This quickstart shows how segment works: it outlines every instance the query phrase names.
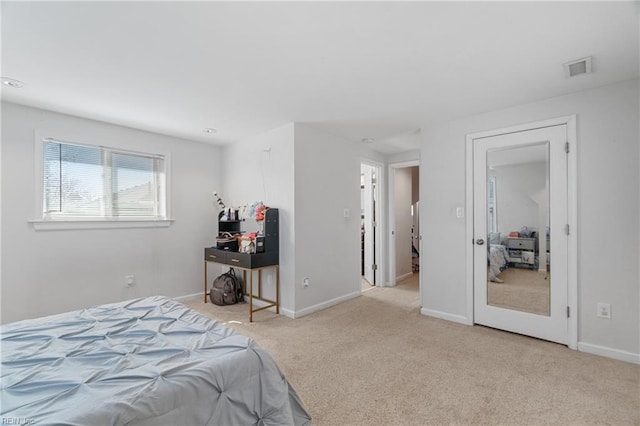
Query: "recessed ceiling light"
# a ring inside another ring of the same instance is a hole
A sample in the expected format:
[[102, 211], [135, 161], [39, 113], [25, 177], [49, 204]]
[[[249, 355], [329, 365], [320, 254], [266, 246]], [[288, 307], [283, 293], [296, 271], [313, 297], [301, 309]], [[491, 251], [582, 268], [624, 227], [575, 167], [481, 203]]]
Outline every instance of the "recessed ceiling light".
[[362, 141], [360, 142], [365, 143], [372, 143], [376, 140], [373, 138], [364, 138], [360, 140]]
[[203, 133], [209, 134], [213, 134], [217, 133], [217, 130], [213, 128], [205, 128], [204, 130], [203, 128]]
[[22, 88], [24, 85], [24, 83], [18, 80], [6, 77], [1, 77], [2, 83], [3, 85], [15, 88]]

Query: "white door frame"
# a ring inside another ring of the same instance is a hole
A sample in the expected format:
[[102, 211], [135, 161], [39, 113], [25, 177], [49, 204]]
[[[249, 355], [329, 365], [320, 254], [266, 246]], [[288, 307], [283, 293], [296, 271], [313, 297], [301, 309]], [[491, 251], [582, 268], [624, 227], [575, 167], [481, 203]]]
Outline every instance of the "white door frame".
[[473, 192], [473, 143], [475, 139], [531, 130], [563, 124], [567, 126], [567, 137], [569, 145], [568, 164], [568, 183], [568, 217], [570, 228], [570, 233], [568, 239], [568, 269], [567, 298], [570, 314], [568, 321], [568, 329], [567, 340], [569, 348], [577, 350], [578, 333], [577, 242], [578, 227], [577, 214], [577, 152], [576, 115], [571, 115], [547, 120], [470, 134], [466, 135], [466, 209], [467, 213], [466, 224], [466, 239], [467, 243], [466, 256], [466, 324], [474, 325], [473, 248], [474, 233], [473, 224], [473, 213], [474, 209]]
[[[387, 192], [384, 190], [385, 176], [384, 164], [371, 160], [365, 159], [361, 159], [359, 164], [375, 168], [376, 174], [376, 186], [373, 192], [374, 199], [376, 200], [376, 219], [375, 240], [375, 253], [376, 263], [378, 266], [376, 280], [376, 286], [384, 286], [385, 275], [386, 271], [386, 266], [384, 261], [382, 248], [386, 246], [386, 242], [384, 239], [383, 227], [386, 226], [386, 219], [383, 208], [385, 200], [381, 197]], [[357, 288], [361, 288], [360, 281]], [[357, 216], [360, 217], [360, 211]]]
[[[391, 287], [396, 285], [396, 249], [395, 226], [395, 170], [397, 169], [417, 166], [420, 167], [420, 159], [396, 163], [392, 163], [388, 165], [388, 211], [387, 215], [388, 219], [388, 236], [389, 242], [388, 246], [389, 250], [387, 261], [389, 273], [385, 285]], [[419, 265], [419, 269], [420, 271], [423, 265]], [[419, 229], [423, 229], [421, 224]]]

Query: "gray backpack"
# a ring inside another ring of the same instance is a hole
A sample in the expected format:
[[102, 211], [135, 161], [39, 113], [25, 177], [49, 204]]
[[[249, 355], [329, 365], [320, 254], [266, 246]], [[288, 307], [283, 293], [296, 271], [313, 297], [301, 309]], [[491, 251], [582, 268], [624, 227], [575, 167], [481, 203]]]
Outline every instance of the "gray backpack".
[[243, 294], [240, 279], [236, 276], [234, 268], [230, 268], [228, 272], [221, 275], [216, 278], [209, 293], [209, 296], [212, 303], [221, 306], [235, 304], [243, 300]]

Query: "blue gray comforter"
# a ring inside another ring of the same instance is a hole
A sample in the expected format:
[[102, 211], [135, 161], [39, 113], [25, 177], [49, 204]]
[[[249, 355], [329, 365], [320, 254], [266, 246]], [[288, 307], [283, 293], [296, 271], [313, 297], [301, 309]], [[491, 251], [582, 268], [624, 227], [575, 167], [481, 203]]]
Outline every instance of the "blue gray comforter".
[[15, 424], [98, 425], [294, 425], [310, 423], [310, 418], [293, 389], [270, 356], [250, 338], [241, 335], [167, 298], [153, 297], [95, 307], [79, 311], [8, 324], [0, 328], [1, 350], [1, 414], [3, 421]]

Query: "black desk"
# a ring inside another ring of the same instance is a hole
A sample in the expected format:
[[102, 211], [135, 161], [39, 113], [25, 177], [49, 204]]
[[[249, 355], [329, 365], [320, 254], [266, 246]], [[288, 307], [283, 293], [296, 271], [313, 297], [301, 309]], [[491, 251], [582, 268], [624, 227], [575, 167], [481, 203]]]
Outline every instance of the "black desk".
[[[250, 318], [250, 322], [253, 322], [253, 313], [275, 306], [277, 315], [279, 312], [279, 251], [252, 254], [232, 252], [215, 248], [205, 248], [204, 257], [204, 303], [207, 303], [207, 285], [208, 277], [207, 262], [223, 264], [243, 271], [243, 282], [245, 286], [242, 293], [249, 296]], [[276, 272], [276, 286], [275, 301], [262, 297], [262, 288], [261, 271], [270, 268], [275, 268]], [[258, 294], [254, 296], [253, 287], [253, 272], [258, 271]], [[268, 304], [256, 309], [252, 306], [255, 298]], [[249, 272], [249, 284], [247, 289], [247, 272]]]

